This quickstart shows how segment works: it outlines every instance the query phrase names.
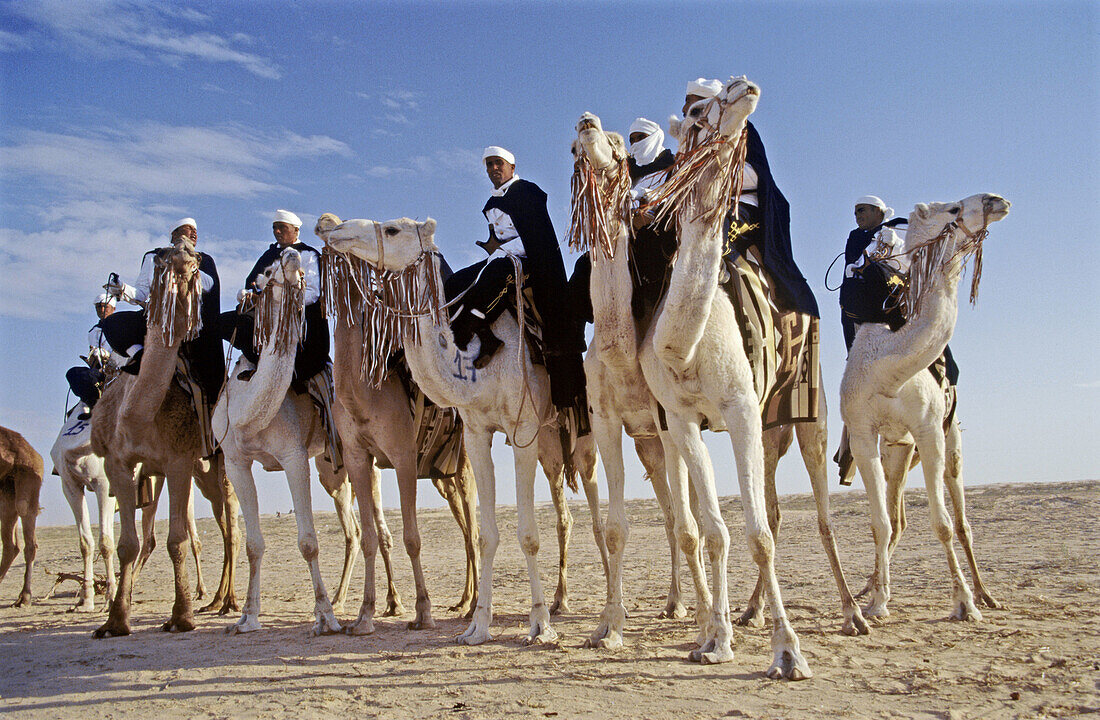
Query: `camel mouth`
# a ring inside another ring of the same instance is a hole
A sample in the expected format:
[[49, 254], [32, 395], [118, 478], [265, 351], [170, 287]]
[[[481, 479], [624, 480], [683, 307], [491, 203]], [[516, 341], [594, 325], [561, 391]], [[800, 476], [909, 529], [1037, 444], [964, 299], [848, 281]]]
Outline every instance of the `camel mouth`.
[[598, 126], [594, 120], [586, 119], [582, 119], [578, 124], [577, 128], [579, 132], [590, 130], [597, 130]]
[[992, 220], [999, 220], [1006, 217], [1012, 204], [1007, 200], [998, 196], [993, 196], [985, 199], [983, 203], [987, 216]]

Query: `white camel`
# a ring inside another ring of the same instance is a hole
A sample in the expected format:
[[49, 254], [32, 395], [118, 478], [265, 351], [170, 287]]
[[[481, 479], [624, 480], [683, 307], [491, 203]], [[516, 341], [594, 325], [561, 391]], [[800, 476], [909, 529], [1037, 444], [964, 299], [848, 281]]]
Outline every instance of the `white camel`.
[[[680, 203], [669, 203], [677, 218], [679, 249], [667, 292], [641, 346], [641, 365], [648, 385], [667, 412], [669, 432], [688, 468], [688, 474], [696, 491], [707, 553], [711, 562], [713, 601], [708, 639], [690, 657], [706, 663], [728, 662], [733, 659], [727, 583], [728, 531], [721, 516], [712, 465], [701, 435], [701, 422], [706, 418], [712, 428], [727, 428], [733, 445], [749, 548], [762, 576], [774, 623], [772, 635], [773, 661], [766, 674], [772, 678], [802, 679], [812, 676], [785, 612], [774, 567], [774, 539], [769, 528], [764, 491], [764, 458], [760, 409], [733, 306], [718, 284], [724, 242], [720, 224], [730, 204], [731, 189], [736, 186], [736, 153], [743, 142], [746, 119], [755, 108], [760, 94], [757, 86], [742, 77], [731, 80], [717, 97], [692, 108], [694, 123], [705, 118], [716, 142], [706, 144], [713, 162], [703, 166], [686, 187], [687, 195]], [[689, 543], [695, 521], [683, 500], [687, 493], [674, 491], [677, 526]], [[687, 130], [702, 134], [703, 126]]]
[[[876, 551], [875, 572], [870, 584], [870, 601], [864, 611], [870, 618], [888, 616], [890, 554], [903, 525], [899, 512], [887, 510], [887, 485], [879, 443], [915, 443], [921, 460], [934, 532], [944, 546], [953, 583], [953, 619], [979, 621], [981, 617], [952, 548], [952, 526], [944, 502], [945, 462], [950, 468], [946, 479], [956, 511], [956, 522], [977, 586], [981, 585], [972, 550], [971, 532], [965, 517], [961, 472], [961, 438], [957, 422], [946, 422], [948, 409], [942, 388], [926, 370], [942, 353], [953, 332], [958, 313], [957, 286], [967, 259], [976, 254], [971, 300], [976, 298], [981, 262], [981, 248], [989, 224], [1006, 216], [1011, 203], [994, 194], [977, 194], [955, 203], [918, 204], [909, 218], [907, 245], [914, 253], [908, 288], [909, 320], [895, 333], [882, 324], [861, 324], [849, 355], [841, 385], [841, 413], [849, 432], [851, 450], [868, 493]], [[901, 488], [909, 463], [908, 447], [891, 460], [890, 505], [900, 507]], [[981, 587], [982, 599], [995, 608], [996, 604]]]
[[[298, 546], [310, 570], [314, 589], [316, 621], [310, 633], [316, 635], [341, 631], [320, 573], [318, 549], [310, 492], [309, 459], [324, 452], [325, 435], [319, 414], [308, 395], [289, 392], [296, 350], [304, 322], [303, 283], [300, 255], [289, 247], [272, 266], [266, 269], [259, 282], [265, 285], [257, 310], [257, 337], [262, 344], [259, 361], [249, 382], [237, 378], [247, 362], [242, 356], [222, 391], [213, 415], [213, 427], [226, 459], [226, 471], [239, 498], [245, 521], [247, 555], [249, 559], [249, 584], [241, 618], [226, 632], [245, 633], [260, 629], [260, 568], [265, 546], [259, 522], [259, 504], [251, 465], [258, 460], [267, 470], [284, 470], [290, 487], [298, 530]], [[349, 488], [345, 504], [350, 515], [351, 492]]]
[[[116, 588], [114, 518], [116, 503], [111, 495], [103, 458], [91, 451], [91, 421], [78, 417], [86, 407], [78, 403], [67, 414], [59, 435], [51, 449], [51, 457], [55, 471], [61, 478], [62, 489], [76, 521], [83, 567], [82, 582], [77, 602], [69, 611], [92, 612], [94, 608], [93, 540], [85, 490], [95, 493], [98, 508], [99, 536], [98, 548], [104, 564], [106, 576], [105, 599], [113, 598]], [[200, 460], [195, 471], [195, 483], [210, 501], [224, 541], [222, 577], [215, 597], [198, 612], [215, 610], [222, 614], [238, 609], [232, 581], [238, 546], [237, 523], [238, 506], [235, 494], [225, 480], [221, 465]], [[142, 545], [134, 571], [135, 580], [155, 547], [154, 525], [156, 510], [163, 485], [163, 477], [154, 477], [154, 500], [142, 509]], [[202, 544], [197, 531], [192, 505], [187, 512], [187, 528], [196, 565], [196, 599], [203, 599], [207, 594], [201, 566]]]
[[[401, 342], [416, 383], [434, 403], [458, 408], [463, 419], [467, 454], [473, 467], [478, 490], [480, 543], [482, 552], [477, 605], [468, 629], [456, 639], [471, 646], [491, 639], [492, 603], [492, 570], [499, 537], [495, 513], [496, 485], [491, 449], [493, 432], [503, 432], [512, 446], [515, 461], [518, 537], [526, 558], [532, 594], [528, 644], [551, 642], [556, 639], [537, 566], [539, 539], [534, 513], [534, 475], [541, 451], [553, 463], [553, 449], [558, 443], [558, 429], [550, 410], [549, 381], [544, 368], [532, 364], [519, 326], [510, 313], [503, 313], [491, 328], [505, 346], [482, 371], [471, 365], [479, 350], [479, 343], [472, 343], [464, 352], [457, 349], [443, 310], [443, 291], [439, 273], [440, 257], [434, 241], [435, 221], [430, 219], [422, 223], [403, 218], [379, 223], [368, 220], [350, 220], [320, 234], [331, 249], [360, 258], [378, 269], [404, 275], [414, 307], [399, 309], [415, 318], [400, 329]], [[581, 471], [593, 518], [593, 530], [606, 566], [606, 550], [597, 506], [594, 472]], [[560, 464], [555, 469], [543, 464], [553, 493], [561, 482]], [[588, 448], [589, 464], [594, 469], [591, 438], [580, 438], [573, 461]], [[559, 567], [559, 592], [564, 591], [564, 546]], [[563, 534], [559, 524], [559, 543], [568, 541], [568, 523]], [[555, 457], [560, 463], [562, 455], [560, 448]]]
[[[622, 451], [622, 430], [634, 440], [635, 448], [653, 488], [664, 517], [671, 558], [671, 584], [662, 617], [682, 618], [687, 613], [681, 600], [680, 559], [666, 467], [668, 472], [683, 473], [683, 465], [673, 446], [663, 447], [656, 412], [656, 401], [646, 383], [638, 361], [638, 327], [631, 309], [633, 286], [629, 257], [631, 236], [625, 195], [630, 186], [623, 136], [603, 131], [599, 117], [586, 112], [576, 124], [577, 136], [571, 148], [575, 159], [573, 242], [587, 247], [593, 263], [590, 290], [594, 325], [593, 340], [584, 360], [593, 430], [608, 484], [607, 539], [610, 567], [610, 596], [593, 634], [586, 640], [586, 645], [609, 649], [621, 648], [626, 613], [621, 596], [624, 552], [629, 533], [624, 501], [625, 476]], [[687, 557], [700, 601], [697, 605], [698, 618], [704, 620], [711, 598], [698, 550]], [[682, 478], [675, 486], [687, 487]]]

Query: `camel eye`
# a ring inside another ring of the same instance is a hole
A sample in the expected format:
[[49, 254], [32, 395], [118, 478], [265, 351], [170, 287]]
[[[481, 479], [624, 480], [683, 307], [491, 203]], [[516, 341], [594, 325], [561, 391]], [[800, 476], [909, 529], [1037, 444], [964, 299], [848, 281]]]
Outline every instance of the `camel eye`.
[[958, 205], [954, 207], [949, 209], [949, 212], [955, 215], [957, 215], [960, 213], [961, 209]]
[[398, 228], [392, 227], [387, 227], [384, 231], [386, 235], [391, 237], [396, 235], [400, 232]]

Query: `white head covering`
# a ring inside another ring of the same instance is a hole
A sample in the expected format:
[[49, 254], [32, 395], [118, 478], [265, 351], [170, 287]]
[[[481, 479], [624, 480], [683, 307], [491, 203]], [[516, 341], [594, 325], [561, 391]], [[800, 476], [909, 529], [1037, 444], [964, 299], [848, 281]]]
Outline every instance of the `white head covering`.
[[106, 304], [111, 306], [115, 306], [117, 301], [115, 297], [109, 296], [105, 293], [100, 293], [95, 300], [96, 305], [102, 304]]
[[281, 209], [275, 211], [272, 223], [282, 222], [297, 228], [301, 228], [302, 222], [297, 215], [289, 211]]
[[892, 217], [894, 210], [887, 206], [881, 198], [871, 195], [867, 195], [859, 198], [855, 201], [855, 205], [870, 205], [879, 208], [884, 213], [884, 220]]
[[718, 79], [709, 80], [701, 77], [689, 82], [686, 89], [685, 96], [692, 95], [704, 98], [709, 98], [717, 96], [723, 89], [723, 84]]
[[645, 118], [637, 118], [631, 125], [627, 136], [637, 133], [643, 133], [647, 136], [641, 140], [630, 145], [630, 153], [638, 165], [643, 166], [652, 163], [664, 149], [664, 134], [658, 124]]
[[197, 230], [197, 223], [193, 218], [189, 217], [185, 217], [177, 221], [172, 227], [172, 233], [177, 229], [186, 225], [189, 225], [193, 227]]
[[483, 153], [483, 162], [491, 157], [500, 157], [513, 166], [515, 165], [515, 158], [513, 154], [505, 148], [498, 146], [487, 146]]

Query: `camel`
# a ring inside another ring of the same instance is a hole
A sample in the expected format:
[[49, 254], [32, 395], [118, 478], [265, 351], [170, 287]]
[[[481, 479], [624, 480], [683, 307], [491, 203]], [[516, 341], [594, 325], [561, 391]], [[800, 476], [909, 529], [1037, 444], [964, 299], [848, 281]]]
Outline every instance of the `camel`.
[[841, 413], [849, 432], [850, 447], [869, 497], [876, 552], [875, 572], [869, 585], [869, 602], [864, 611], [868, 617], [888, 617], [890, 555], [904, 526], [901, 493], [911, 453], [906, 445], [886, 453], [891, 479], [888, 485], [879, 443], [913, 443], [920, 455], [934, 532], [943, 544], [953, 582], [952, 619], [978, 621], [982, 618], [952, 548], [953, 531], [944, 502], [945, 477], [956, 512], [956, 526], [982, 599], [991, 607], [998, 606], [981, 584], [973, 554], [971, 531], [965, 516], [961, 471], [961, 435], [956, 421], [946, 422], [950, 410], [941, 387], [926, 370], [942, 353], [954, 329], [958, 311], [957, 286], [968, 256], [976, 255], [971, 301], [976, 298], [981, 262], [982, 244], [990, 223], [1006, 217], [1011, 203], [997, 195], [977, 194], [955, 203], [918, 204], [910, 215], [906, 246], [914, 249], [907, 299], [910, 315], [906, 324], [894, 333], [883, 325], [864, 323], [859, 328], [841, 381]]
[[[103, 459], [91, 451], [91, 423], [77, 418], [85, 406], [78, 404], [71, 409], [51, 450], [51, 457], [56, 472], [61, 478], [62, 490], [73, 512], [77, 527], [83, 566], [81, 586], [76, 604], [69, 611], [94, 612], [93, 540], [84, 490], [95, 493], [99, 512], [99, 550], [105, 566], [106, 582], [105, 598], [112, 598], [117, 587], [114, 566], [115, 553], [114, 524], [115, 500], [111, 496]], [[195, 483], [210, 502], [223, 537], [224, 547], [221, 581], [213, 599], [198, 612], [217, 611], [222, 614], [238, 608], [233, 585], [233, 573], [239, 546], [237, 523], [238, 505], [236, 496], [224, 475], [222, 463], [219, 459], [216, 463], [198, 461], [194, 470]], [[164, 478], [155, 479], [154, 501], [142, 509], [142, 544], [134, 573], [136, 578], [155, 546], [153, 525]], [[193, 512], [189, 511], [187, 521], [188, 533], [196, 566], [196, 599], [203, 599], [207, 593], [201, 567], [202, 544], [195, 526]]]
[[[335, 400], [333, 414], [340, 436], [345, 439], [344, 459], [359, 502], [361, 524], [364, 528], [362, 547], [366, 563], [363, 603], [357, 620], [345, 629], [350, 634], [368, 634], [374, 630], [375, 592], [374, 561], [381, 539], [384, 550], [393, 544], [383, 515], [380, 494], [379, 465], [393, 467], [397, 475], [402, 509], [404, 544], [412, 565], [417, 594], [415, 619], [407, 625], [411, 630], [435, 627], [420, 560], [421, 541], [416, 517], [417, 447], [410, 440], [418, 435], [405, 386], [393, 372], [365, 381], [363, 377], [364, 347], [363, 297], [357, 282], [339, 283], [331, 279], [329, 297], [330, 315], [335, 315], [333, 376]], [[460, 601], [448, 611], [470, 614], [476, 602], [478, 557], [475, 518], [476, 496], [470, 466], [463, 450], [458, 461], [458, 472], [451, 478], [432, 477], [432, 481], [449, 506], [463, 534], [467, 561], [465, 586]], [[403, 614], [404, 610], [393, 580], [387, 551], [383, 556], [389, 582], [387, 608], [382, 616]], [[328, 212], [320, 217], [314, 231], [319, 237], [340, 223], [340, 219]], [[346, 257], [327, 255], [329, 268]]]
[[[693, 122], [705, 121], [715, 142], [704, 143], [712, 161], [689, 179], [682, 201], [666, 203], [666, 211], [676, 213], [679, 248], [668, 289], [641, 344], [641, 366], [648, 385], [666, 411], [670, 436], [685, 463], [698, 499], [706, 550], [711, 563], [713, 603], [707, 640], [689, 657], [708, 664], [733, 660], [727, 581], [728, 531], [721, 516], [712, 465], [701, 435], [701, 423], [705, 418], [713, 429], [726, 428], [733, 444], [749, 548], [762, 576], [773, 619], [773, 661], [766, 674], [771, 678], [805, 679], [812, 675], [785, 612], [774, 567], [774, 539], [769, 526], [764, 489], [764, 457], [760, 408], [733, 306], [718, 284], [724, 242], [721, 227], [739, 171], [733, 165], [744, 140], [745, 123], [759, 100], [759, 88], [744, 78], [732, 78], [718, 97], [692, 107]], [[676, 523], [684, 552], [693, 552], [695, 521], [685, 503], [686, 493], [674, 489]], [[702, 127], [685, 130], [701, 133]]]
[[104, 459], [107, 476], [118, 503], [121, 529], [117, 551], [121, 572], [107, 621], [93, 633], [95, 638], [129, 635], [131, 595], [139, 546], [135, 522], [138, 464], [145, 473], [163, 475], [169, 491], [169, 531], [167, 546], [174, 570], [175, 597], [171, 617], [161, 628], [166, 631], [189, 631], [195, 627], [184, 556], [188, 540], [187, 517], [192, 501], [191, 473], [200, 456], [199, 421], [190, 399], [174, 381], [180, 344], [199, 332], [201, 289], [198, 272], [199, 257], [193, 246], [184, 241], [157, 251], [145, 343], [144, 356], [137, 377], [125, 373], [107, 387], [92, 416], [91, 451]]
[[19, 551], [19, 540], [16, 533], [16, 525], [21, 522], [22, 528], [25, 569], [23, 586], [13, 608], [32, 604], [31, 584], [37, 547], [35, 532], [44, 467], [42, 458], [22, 435], [8, 428], [0, 427], [0, 539], [2, 543], [2, 555], [0, 559], [0, 582], [2, 582]]
[[[557, 424], [550, 412], [549, 381], [544, 368], [532, 364], [519, 323], [508, 313], [503, 313], [492, 326], [493, 333], [504, 342], [504, 348], [480, 371], [472, 365], [480, 348], [477, 342], [460, 352], [445, 317], [439, 253], [434, 241], [435, 221], [430, 218], [423, 223], [405, 218], [390, 221], [350, 220], [320, 234], [332, 250], [360, 258], [376, 269], [399, 274], [413, 308], [394, 308], [411, 320], [399, 326], [398, 336], [414, 379], [427, 396], [438, 405], [458, 408], [463, 420], [467, 453], [474, 470], [478, 496], [481, 558], [476, 609], [467, 630], [456, 638], [459, 643], [475, 645], [491, 640], [492, 604], [492, 569], [499, 538], [495, 513], [496, 485], [491, 449], [493, 432], [503, 432], [512, 446], [515, 465], [519, 541], [527, 563], [533, 601], [526, 644], [550, 643], [559, 637], [550, 624], [551, 609], [566, 610], [566, 547], [572, 523], [562, 495], [562, 468], [566, 460], [579, 468], [593, 518], [593, 532], [606, 569], [607, 553], [596, 493], [594, 448], [590, 435], [579, 438], [572, 457], [565, 459], [559, 443]], [[547, 607], [537, 565], [539, 541], [534, 515], [534, 474], [541, 459], [559, 510], [559, 585], [554, 608]]]
[[[573, 240], [587, 246], [592, 258], [591, 298], [594, 322], [593, 340], [584, 360], [592, 419], [592, 429], [607, 478], [609, 498], [606, 526], [610, 571], [611, 597], [601, 614], [597, 629], [586, 641], [586, 645], [607, 649], [620, 649], [626, 612], [622, 600], [622, 567], [629, 530], [624, 504], [623, 429], [634, 440], [635, 448], [653, 488], [664, 517], [671, 556], [671, 582], [666, 604], [659, 617], [681, 618], [687, 614], [681, 599], [679, 552], [666, 469], [666, 457], [673, 457], [667, 472], [682, 472], [682, 465], [672, 446], [664, 448], [656, 415], [656, 402], [641, 372], [637, 352], [638, 327], [631, 311], [632, 281], [629, 260], [631, 235], [624, 195], [630, 186], [624, 142], [620, 134], [604, 132], [598, 117], [586, 112], [576, 126], [578, 135], [571, 148], [577, 163], [574, 175], [574, 233], [587, 236]], [[688, 561], [700, 600], [697, 607], [701, 619], [711, 601], [699, 552], [688, 554]], [[588, 197], [595, 197], [594, 207], [584, 208]], [[673, 485], [686, 487], [683, 479]], [[590, 223], [583, 219], [591, 211]]]
[[[309, 459], [324, 454], [326, 438], [319, 413], [308, 394], [289, 393], [295, 355], [304, 323], [303, 278], [299, 253], [288, 247], [259, 280], [264, 287], [257, 309], [257, 342], [262, 345], [259, 361], [249, 381], [240, 378], [242, 371], [254, 368], [244, 356], [239, 359], [216, 403], [212, 423], [225, 457], [226, 472], [238, 496], [245, 521], [249, 577], [247, 595], [240, 619], [226, 630], [230, 633], [245, 633], [260, 630], [260, 568], [265, 546], [259, 522], [259, 503], [251, 465], [257, 460], [268, 470], [284, 470], [292, 494], [300, 550], [310, 570], [314, 588], [316, 621], [310, 630], [313, 635], [338, 632], [342, 629], [320, 574], [317, 540], [310, 494]], [[343, 488], [335, 496], [347, 537], [349, 524], [354, 526], [350, 485], [342, 478], [326, 477], [325, 464], [317, 464], [323, 485]], [[346, 543], [344, 583], [350, 573], [348, 554], [354, 560], [354, 534]]]

